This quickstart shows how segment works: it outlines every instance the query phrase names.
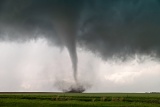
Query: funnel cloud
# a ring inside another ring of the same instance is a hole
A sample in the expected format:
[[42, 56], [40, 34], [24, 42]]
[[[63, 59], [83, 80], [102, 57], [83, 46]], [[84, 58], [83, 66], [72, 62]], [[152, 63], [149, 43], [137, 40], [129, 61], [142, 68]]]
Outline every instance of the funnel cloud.
[[0, 0], [0, 41], [9, 41], [22, 42], [40, 38], [45, 38], [48, 42], [50, 44], [61, 48], [66, 47], [68, 50], [71, 60], [73, 68], [73, 75], [78, 88], [78, 60], [76, 48], [77, 46], [83, 49], [83, 50], [91, 52], [97, 55], [104, 60], [112, 58], [117, 57], [124, 60], [135, 54], [148, 55], [154, 56], [159, 59], [160, 55], [160, 2], [159, 0]]

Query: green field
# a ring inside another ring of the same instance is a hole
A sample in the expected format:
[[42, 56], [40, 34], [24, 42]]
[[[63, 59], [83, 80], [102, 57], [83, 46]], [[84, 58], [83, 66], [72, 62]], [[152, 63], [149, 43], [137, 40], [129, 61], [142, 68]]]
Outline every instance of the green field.
[[120, 107], [160, 107], [160, 94], [142, 93], [0, 93], [0, 107], [111, 107], [115, 106]]

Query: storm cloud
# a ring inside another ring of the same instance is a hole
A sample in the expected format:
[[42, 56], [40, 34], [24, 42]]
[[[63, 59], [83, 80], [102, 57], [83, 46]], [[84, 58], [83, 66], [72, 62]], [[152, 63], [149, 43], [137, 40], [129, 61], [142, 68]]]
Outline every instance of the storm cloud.
[[135, 54], [152, 55], [159, 58], [160, 52], [160, 12], [160, 0], [13, 0], [0, 0], [0, 37], [1, 41], [14, 41], [21, 42], [39, 38], [46, 38], [48, 42], [62, 48], [66, 46], [69, 52], [73, 67], [75, 80], [76, 78], [77, 67], [78, 57], [77, 59], [76, 45], [87, 51], [90, 51], [96, 54], [103, 59], [112, 58], [115, 56], [124, 59]]

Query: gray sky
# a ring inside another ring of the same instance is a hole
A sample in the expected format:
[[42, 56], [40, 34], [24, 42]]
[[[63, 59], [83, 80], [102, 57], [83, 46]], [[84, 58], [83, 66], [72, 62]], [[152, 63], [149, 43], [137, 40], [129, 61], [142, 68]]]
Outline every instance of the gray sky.
[[78, 85], [81, 85], [85, 88], [87, 92], [135, 92], [158, 91], [160, 90], [159, 84], [160, 68], [160, 41], [160, 0], [0, 0], [0, 70], [0, 91], [59, 91], [67, 89], [75, 85], [74, 81], [78, 80]]
[[[66, 85], [71, 85], [74, 81], [72, 74], [72, 67], [71, 63], [67, 49], [62, 50], [54, 46], [50, 46], [45, 39], [39, 39], [37, 40], [32, 40], [24, 43], [6, 42], [0, 42], [0, 73], [0, 91], [61, 91], [60, 86], [62, 83], [65, 87], [69, 87]], [[159, 86], [160, 80], [159, 78], [160, 74], [160, 63], [154, 58], [146, 55], [136, 55], [128, 60], [124, 62], [116, 58], [105, 61], [96, 55], [89, 51], [85, 51], [80, 47], [76, 50], [78, 50], [79, 63], [78, 68], [78, 78], [82, 84], [86, 86], [87, 88], [86, 92], [141, 92], [160, 91], [160, 84]], [[54, 84], [59, 83], [59, 86]]]

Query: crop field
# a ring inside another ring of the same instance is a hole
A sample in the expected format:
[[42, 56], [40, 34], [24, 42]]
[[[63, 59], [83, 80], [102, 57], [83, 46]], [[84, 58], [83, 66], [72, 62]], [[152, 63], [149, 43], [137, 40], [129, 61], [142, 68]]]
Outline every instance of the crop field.
[[36, 92], [29, 92], [31, 93], [25, 92], [16, 93], [12, 92], [6, 93], [1, 92], [0, 95], [0, 107], [111, 107], [115, 106], [120, 107], [160, 107], [160, 94], [158, 93], [52, 93], [46, 92], [48, 93]]

